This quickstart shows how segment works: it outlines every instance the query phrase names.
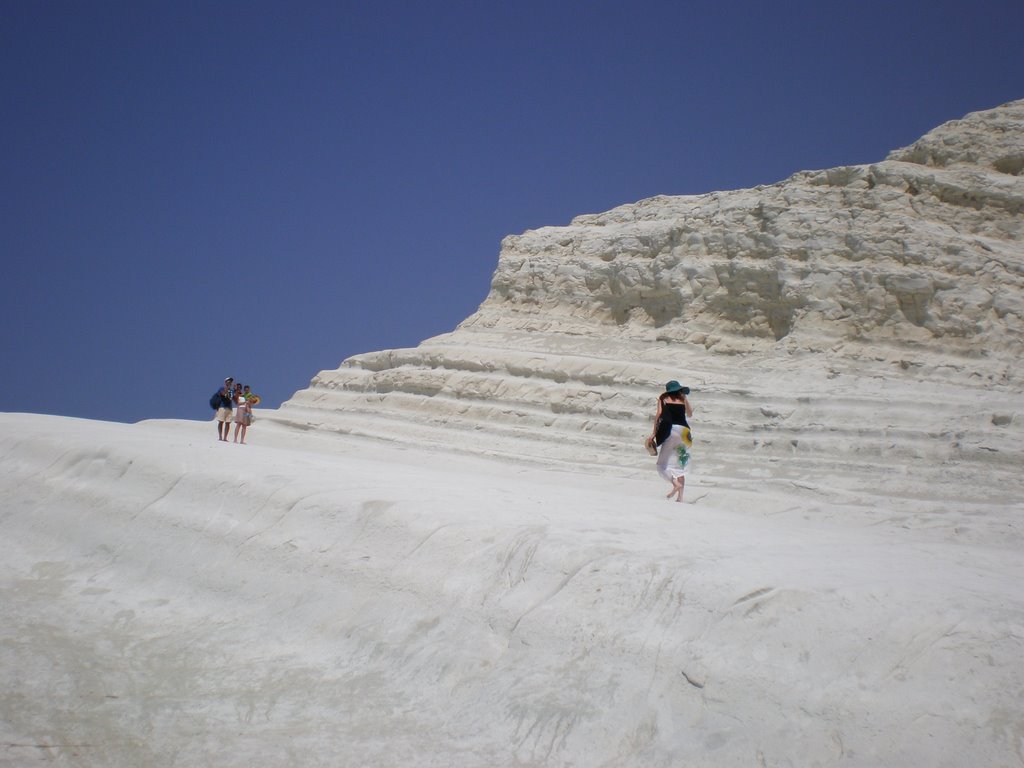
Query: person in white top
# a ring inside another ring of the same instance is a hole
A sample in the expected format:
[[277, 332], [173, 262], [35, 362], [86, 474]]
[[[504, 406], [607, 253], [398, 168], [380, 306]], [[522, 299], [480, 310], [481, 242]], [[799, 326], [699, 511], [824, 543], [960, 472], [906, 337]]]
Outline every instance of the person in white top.
[[[248, 402], [242, 385], [238, 385], [236, 389], [235, 401], [236, 405], [234, 420], [235, 424], [234, 442], [244, 444], [246, 433], [249, 423], [251, 408]], [[241, 433], [241, 440], [239, 440], [239, 433]], [[244, 389], [248, 391], [247, 385]]]

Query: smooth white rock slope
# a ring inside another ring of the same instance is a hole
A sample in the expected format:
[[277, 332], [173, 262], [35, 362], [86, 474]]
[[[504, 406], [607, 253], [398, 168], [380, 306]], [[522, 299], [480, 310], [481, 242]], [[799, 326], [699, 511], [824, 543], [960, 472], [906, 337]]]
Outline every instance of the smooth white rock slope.
[[247, 447], [217, 443], [212, 423], [150, 422], [128, 426], [39, 416], [1, 415], [0, 557], [0, 765], [7, 766], [610, 766], [1018, 766], [1024, 753], [1024, 563], [1019, 540], [1020, 501], [990, 523], [994, 507], [965, 500], [943, 504], [898, 496], [870, 501], [767, 479], [755, 487], [702, 475], [692, 505], [663, 501], [660, 480], [560, 472], [342, 437], [303, 435], [269, 424], [257, 424]]
[[[0, 766], [151, 767], [374, 766], [651, 768], [684, 766], [1019, 766], [1024, 764], [1024, 384], [1019, 360], [1024, 348], [1024, 105], [1022, 100], [947, 124], [876, 164], [802, 173], [773, 186], [691, 197], [655, 198], [504, 240], [489, 298], [458, 329], [414, 348], [359, 355], [316, 377], [277, 412], [263, 412], [246, 446], [218, 443], [212, 423], [161, 421], [124, 425], [24, 414], [0, 415]], [[671, 377], [693, 387], [695, 457], [684, 504], [671, 503], [642, 446], [656, 395]]]

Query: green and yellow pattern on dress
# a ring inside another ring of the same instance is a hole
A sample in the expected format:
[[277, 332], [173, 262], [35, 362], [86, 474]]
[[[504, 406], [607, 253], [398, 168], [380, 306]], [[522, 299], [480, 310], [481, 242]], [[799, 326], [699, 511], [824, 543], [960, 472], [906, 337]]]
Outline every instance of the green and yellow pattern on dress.
[[692, 436], [688, 427], [683, 427], [681, 431], [681, 442], [677, 449], [679, 466], [685, 469], [690, 459], [691, 455], [689, 450], [692, 446]]

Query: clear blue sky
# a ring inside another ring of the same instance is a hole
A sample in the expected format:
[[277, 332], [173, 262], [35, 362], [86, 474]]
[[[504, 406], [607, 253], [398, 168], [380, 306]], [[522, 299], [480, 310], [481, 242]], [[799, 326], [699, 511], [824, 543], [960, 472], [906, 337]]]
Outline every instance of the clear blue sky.
[[210, 418], [207, 399], [226, 374], [249, 383], [274, 407], [353, 353], [407, 346], [452, 329], [486, 297], [502, 237], [659, 194], [690, 194], [776, 182], [797, 171], [876, 161], [944, 121], [1024, 96], [1024, 2], [684, 2], [245, 2], [84, 2], [0, 0], [0, 253], [3, 271], [0, 283], [0, 409], [123, 421], [147, 418]]

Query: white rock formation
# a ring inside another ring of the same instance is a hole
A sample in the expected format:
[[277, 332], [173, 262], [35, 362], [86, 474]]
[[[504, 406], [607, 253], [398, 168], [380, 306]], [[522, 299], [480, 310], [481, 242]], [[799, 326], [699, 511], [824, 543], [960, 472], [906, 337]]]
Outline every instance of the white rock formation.
[[490, 294], [478, 310], [452, 333], [427, 340], [418, 347], [359, 355], [317, 376], [280, 409], [279, 419], [295, 426], [439, 444], [471, 451], [609, 468], [634, 468], [647, 463], [639, 444], [649, 425], [654, 397], [669, 378], [692, 385], [698, 445], [710, 468], [731, 467], [820, 482], [837, 463], [855, 463], [863, 482], [884, 488], [894, 479], [903, 488], [909, 472], [923, 495], [935, 491], [937, 481], [955, 479], [965, 495], [1019, 493], [1023, 375], [1018, 361], [1024, 349], [1024, 104], [1023, 100], [945, 124], [880, 163], [799, 173], [776, 185], [696, 196], [654, 198], [504, 239]]
[[[330, 766], [473, 768], [496, 766], [653, 768], [743, 766], [1016, 766], [1024, 762], [1024, 506], [1021, 351], [1022, 101], [945, 126], [877, 165], [801, 174], [772, 187], [687, 198], [660, 198], [505, 240], [491, 295], [456, 331], [413, 348], [361, 355], [326, 373], [252, 429], [246, 447], [220, 443], [210, 422], [124, 424], [0, 413], [0, 767], [127, 768]], [[655, 395], [670, 377], [694, 387], [696, 455], [685, 504], [667, 503], [641, 444]], [[490, 454], [496, 461], [431, 448]]]
[[260, 420], [245, 447], [218, 443], [212, 422], [152, 422], [130, 425], [21, 414], [0, 414], [0, 767], [127, 768], [333, 766], [443, 768], [654, 768], [744, 766], [932, 767], [1017, 766], [1021, 761], [1024, 676], [1024, 558], [1019, 540], [1020, 501], [1001, 518], [992, 504], [924, 502], [897, 495], [872, 501], [784, 482], [751, 488], [726, 476], [712, 489], [701, 475], [693, 505], [665, 502], [658, 479], [559, 472], [347, 437], [300, 433]]

